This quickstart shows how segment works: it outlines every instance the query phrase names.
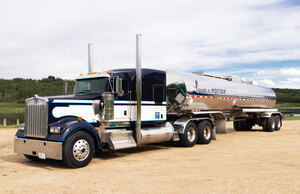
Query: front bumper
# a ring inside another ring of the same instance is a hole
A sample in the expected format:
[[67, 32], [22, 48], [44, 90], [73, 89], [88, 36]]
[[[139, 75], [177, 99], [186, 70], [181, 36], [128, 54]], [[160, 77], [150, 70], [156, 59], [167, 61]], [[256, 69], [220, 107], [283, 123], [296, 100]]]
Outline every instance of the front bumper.
[[63, 143], [61, 142], [54, 142], [50, 141], [38, 140], [28, 139], [15, 137], [14, 142], [14, 152], [17, 153], [29, 155], [34, 156], [36, 156], [43, 159], [50, 158], [48, 159], [62, 160], [62, 149]]

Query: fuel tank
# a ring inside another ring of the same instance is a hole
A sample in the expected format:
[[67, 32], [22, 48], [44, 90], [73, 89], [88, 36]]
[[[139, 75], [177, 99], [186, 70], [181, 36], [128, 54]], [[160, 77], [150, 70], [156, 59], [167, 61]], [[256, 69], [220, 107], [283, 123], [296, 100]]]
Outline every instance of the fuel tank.
[[217, 77], [201, 74], [177, 72], [172, 70], [166, 70], [167, 98], [167, 114], [175, 114], [187, 112], [202, 111], [216, 111], [231, 112], [235, 107], [272, 108], [276, 102], [276, 95], [272, 89], [244, 82], [243, 80], [232, 77]]

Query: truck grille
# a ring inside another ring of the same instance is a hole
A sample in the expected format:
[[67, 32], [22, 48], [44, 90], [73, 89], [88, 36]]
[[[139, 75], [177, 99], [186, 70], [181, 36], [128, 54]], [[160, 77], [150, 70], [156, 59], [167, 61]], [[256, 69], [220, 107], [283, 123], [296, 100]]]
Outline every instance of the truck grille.
[[30, 137], [46, 138], [48, 133], [48, 99], [35, 96], [35, 97], [27, 99], [26, 102], [25, 126], [24, 132], [25, 136]]

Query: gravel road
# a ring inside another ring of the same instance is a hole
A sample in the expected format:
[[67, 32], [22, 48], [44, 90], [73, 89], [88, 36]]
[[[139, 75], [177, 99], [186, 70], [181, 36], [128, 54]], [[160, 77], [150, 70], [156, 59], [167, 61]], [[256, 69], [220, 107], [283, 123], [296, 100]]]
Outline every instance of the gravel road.
[[282, 130], [271, 133], [264, 132], [258, 128], [249, 132], [234, 132], [232, 128], [232, 122], [227, 122], [228, 134], [217, 134], [217, 140], [208, 145], [197, 145], [191, 148], [183, 148], [174, 143], [169, 143], [150, 145], [138, 148], [98, 153], [87, 167], [76, 169], [70, 169], [64, 166], [62, 162], [53, 160], [43, 160], [35, 162], [31, 162], [21, 155], [13, 153], [13, 140], [16, 129], [0, 129], [0, 193], [34, 193], [38, 192], [47, 193], [165, 193], [206, 193], [210, 192], [225, 193], [233, 192], [242, 193], [300, 193], [300, 121], [284, 121]]

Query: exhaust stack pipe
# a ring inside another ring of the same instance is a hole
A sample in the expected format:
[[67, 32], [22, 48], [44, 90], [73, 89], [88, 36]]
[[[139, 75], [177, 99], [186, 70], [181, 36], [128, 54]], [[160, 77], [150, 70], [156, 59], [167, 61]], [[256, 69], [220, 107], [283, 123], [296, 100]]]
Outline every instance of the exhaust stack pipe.
[[141, 71], [141, 34], [137, 34], [136, 37], [136, 94], [137, 106], [137, 110], [136, 129], [136, 135], [137, 145], [140, 145], [141, 143], [141, 106], [142, 90]]
[[93, 43], [88, 43], [88, 72], [93, 72]]

